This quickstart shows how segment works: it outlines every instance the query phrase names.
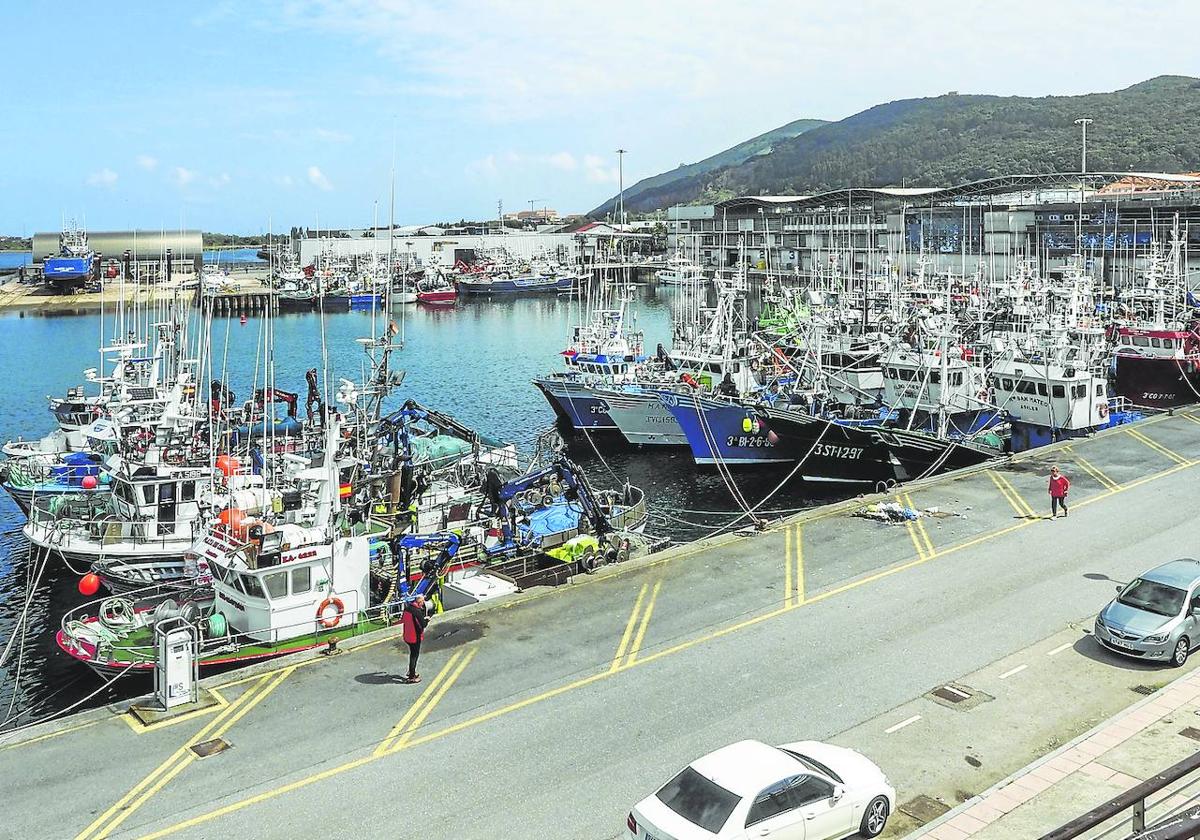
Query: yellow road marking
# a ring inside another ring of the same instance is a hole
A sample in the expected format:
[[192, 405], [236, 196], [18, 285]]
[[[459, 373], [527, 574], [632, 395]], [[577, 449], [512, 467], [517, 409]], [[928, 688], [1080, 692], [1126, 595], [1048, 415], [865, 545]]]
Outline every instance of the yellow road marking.
[[1075, 462], [1081, 467], [1094, 479], [1107, 489], [1112, 490], [1119, 488], [1119, 484], [1106, 475], [1105, 473], [1078, 454], [1072, 451]]
[[[127, 806], [105, 826], [96, 838], [108, 837], [121, 823], [135, 812], [175, 777], [199, 757], [189, 748], [175, 765], [136, 800]], [[244, 703], [232, 714], [210, 735], [212, 739], [223, 737], [238, 721], [278, 687], [296, 668], [290, 667], [275, 676], [274, 680], [255, 694], [248, 702]]]
[[794, 527], [793, 552], [795, 557], [796, 571], [795, 575], [796, 583], [796, 596], [799, 603], [803, 604], [806, 600], [806, 586], [804, 565], [802, 525], [798, 523]]
[[150, 724], [143, 724], [136, 720], [132, 710], [128, 710], [120, 716], [136, 735], [142, 734], [171, 726], [220, 711], [229, 705], [227, 700], [216, 689], [207, 689], [219, 701], [213, 705], [168, 719]]
[[[286, 670], [293, 670], [326, 660], [324, 656], [314, 656], [314, 657], [294, 664], [252, 674], [220, 684], [215, 688], [227, 688], [239, 685], [267, 676], [271, 676]], [[344, 653], [353, 653], [368, 649], [376, 645], [396, 639], [400, 632], [393, 626], [393, 632], [379, 631], [387, 634], [376, 639], [344, 649]]]
[[648, 588], [648, 583], [643, 583], [640, 590], [616, 652], [609, 669], [610, 673], [618, 671], [632, 637], [633, 632], [636, 625], [640, 610]]
[[257, 695], [269, 693], [290, 671], [284, 671], [274, 685], [267, 688], [269, 677], [264, 676], [235, 701], [227, 706], [214, 718], [132, 788], [115, 803], [92, 822], [77, 836], [76, 840], [95, 840], [106, 836], [148, 797], [142, 797], [136, 805], [129, 804], [145, 790], [154, 785], [167, 773], [171, 778], [179, 771], [171, 772], [174, 767], [188, 756], [195, 756], [189, 749], [194, 745], [209, 738], [212, 733], [241, 708], [254, 702]]
[[388, 752], [395, 740], [400, 737], [427, 700], [435, 693], [439, 684], [450, 671], [464, 652], [460, 649], [454, 653], [418, 698], [409, 708], [385, 738], [377, 746], [374, 752], [375, 757]]
[[[140, 840], [155, 840], [192, 828], [293, 791], [369, 764], [378, 757], [372, 755], [360, 757], [275, 788], [261, 792], [190, 818], [143, 836]], [[405, 746], [409, 748], [431, 742], [499, 718], [551, 699], [589, 686], [612, 676], [613, 670], [597, 672], [549, 690], [412, 739]], [[780, 607], [654, 652], [638, 660], [636, 666], [645, 665], [791, 612], [798, 607]], [[823, 591], [807, 600], [806, 606], [843, 594], [924, 564], [928, 559], [917, 558]], [[941, 549], [937, 553], [938, 558], [946, 556], [1031, 526], [1036, 520], [1027, 519]], [[1143, 484], [1166, 477], [1195, 465], [1195, 462], [1173, 467], [1077, 502], [1076, 507], [1083, 506], [1132, 489]]]
[[448, 690], [457, 680], [478, 651], [478, 648], [472, 648], [463, 656], [452, 674], [445, 679], [436, 693], [422, 708], [419, 714], [414, 718], [394, 745], [387, 752], [393, 752], [404, 748], [407, 744], [416, 730], [420, 727], [431, 712], [440, 702]]
[[[914, 526], [914, 520], [906, 520], [904, 526], [913, 544], [918, 557], [923, 560], [927, 558], [925, 548]], [[902, 495], [896, 495], [896, 502], [902, 506], [907, 507], [907, 503]]]
[[[936, 550], [933, 545], [925, 525], [921, 518], [912, 521], [914, 528], [920, 536], [924, 546], [926, 556], [931, 558], [937, 555]], [[918, 510], [910, 494], [906, 493], [907, 507], [914, 510]]]
[[659, 580], [655, 584], [642, 616], [638, 631], [628, 654], [625, 665], [632, 665], [636, 660], [649, 624], [652, 613], [663, 581]]
[[787, 526], [784, 531], [785, 543], [785, 595], [784, 602], [785, 606], [790, 606], [793, 600], [794, 586], [793, 582], [792, 545], [792, 537], [794, 528], [791, 526]]
[[1028, 505], [1016, 494], [1015, 490], [1007, 480], [998, 475], [995, 471], [989, 471], [988, 476], [1006, 499], [1019, 517], [1025, 517], [1036, 516]]
[[1188, 459], [1157, 442], [1151, 439], [1137, 430], [1132, 428], [1125, 428], [1126, 433], [1143, 443], [1150, 448], [1181, 465], [1188, 463]]
[[1200, 424], [1200, 418], [1194, 415], [1187, 413], [1182, 412], [1177, 415], [1193, 423]]

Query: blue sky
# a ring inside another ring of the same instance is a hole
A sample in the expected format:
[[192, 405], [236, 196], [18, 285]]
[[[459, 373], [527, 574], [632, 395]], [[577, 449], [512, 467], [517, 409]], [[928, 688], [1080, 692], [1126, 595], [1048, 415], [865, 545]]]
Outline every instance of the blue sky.
[[6, 115], [0, 141], [0, 233], [19, 234], [57, 228], [65, 215], [96, 229], [199, 227], [247, 234], [297, 225], [359, 226], [387, 218], [389, 170], [395, 141], [398, 222], [493, 217], [499, 198], [508, 210], [527, 208], [530, 199], [566, 212], [585, 212], [616, 192], [616, 147], [626, 147], [625, 183], [696, 160], [798, 117], [841, 118], [883, 101], [947, 92], [1046, 95], [1117, 89], [1163, 73], [1200, 76], [1200, 53], [1189, 40], [1160, 33], [1196, 31], [1200, 4], [1053, 2], [808, 3], [801, 0], [653, 0], [592, 2], [351, 0], [347, 2], [10, 4], [5, 13], [3, 88]]

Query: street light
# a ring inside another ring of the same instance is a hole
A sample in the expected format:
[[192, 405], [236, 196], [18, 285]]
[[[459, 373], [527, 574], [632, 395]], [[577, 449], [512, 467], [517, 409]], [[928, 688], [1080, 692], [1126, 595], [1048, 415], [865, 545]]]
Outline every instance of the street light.
[[1081, 164], [1081, 174], [1085, 174], [1087, 170], [1086, 164], [1087, 162], [1087, 126], [1094, 121], [1090, 118], [1079, 118], [1073, 122], [1081, 127], [1082, 139]]

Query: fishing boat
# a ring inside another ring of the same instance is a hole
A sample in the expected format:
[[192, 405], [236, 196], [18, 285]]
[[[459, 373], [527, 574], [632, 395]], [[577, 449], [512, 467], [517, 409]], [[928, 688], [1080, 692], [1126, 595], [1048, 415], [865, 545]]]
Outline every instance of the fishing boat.
[[704, 269], [686, 257], [678, 250], [667, 262], [665, 267], [655, 272], [656, 279], [661, 283], [669, 285], [698, 285], [704, 283]]
[[458, 297], [458, 291], [455, 285], [447, 281], [444, 277], [439, 275], [432, 277], [426, 277], [419, 281], [416, 287], [416, 296], [418, 302], [429, 305], [442, 306], [454, 306]]
[[74, 224], [70, 223], [64, 227], [59, 240], [59, 250], [57, 254], [46, 256], [43, 262], [43, 276], [51, 283], [63, 290], [81, 285], [94, 275], [96, 268], [97, 256], [89, 246], [86, 233]]
[[68, 452], [57, 455], [45, 456], [31, 455], [0, 462], [0, 484], [27, 515], [37, 499], [73, 495], [107, 493], [109, 477], [103, 472], [103, 457], [92, 452]]

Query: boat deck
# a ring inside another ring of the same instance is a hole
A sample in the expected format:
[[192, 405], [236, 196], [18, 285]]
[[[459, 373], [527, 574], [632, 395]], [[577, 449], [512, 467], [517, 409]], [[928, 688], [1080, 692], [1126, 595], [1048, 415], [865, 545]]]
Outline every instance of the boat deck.
[[[980, 791], [1135, 699], [1133, 685], [1163, 683], [1178, 672], [1108, 655], [1084, 631], [1118, 584], [1167, 559], [1196, 553], [1193, 521], [1200, 456], [1200, 412], [1192, 408], [904, 488], [900, 502], [945, 513], [895, 525], [850, 516], [873, 497], [817, 508], [758, 534], [730, 535], [601, 571], [554, 590], [536, 590], [434, 619], [421, 657], [422, 684], [400, 685], [407, 655], [394, 629], [349, 642], [340, 656], [301, 655], [206, 679], [214, 704], [182, 717], [145, 724], [119, 709], [101, 709], [0, 738], [0, 781], [6, 792], [6, 833], [23, 837], [407, 836], [404, 825], [425, 837], [620, 837], [629, 807], [697, 755], [750, 736], [774, 743], [813, 737], [854, 746], [880, 762], [905, 803], [923, 795], [951, 804]], [[1070, 519], [1049, 522], [1045, 475], [1056, 462], [1072, 480]], [[967, 690], [973, 700], [960, 706], [930, 695], [948, 681]], [[192, 748], [215, 738], [231, 747], [202, 759]], [[896, 814], [889, 836], [931, 818]]]

